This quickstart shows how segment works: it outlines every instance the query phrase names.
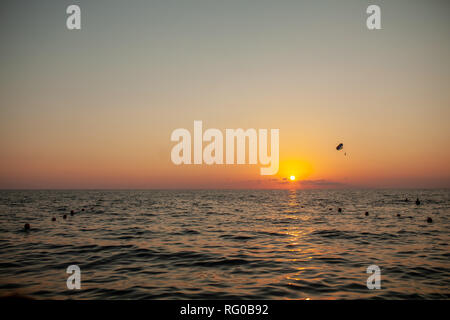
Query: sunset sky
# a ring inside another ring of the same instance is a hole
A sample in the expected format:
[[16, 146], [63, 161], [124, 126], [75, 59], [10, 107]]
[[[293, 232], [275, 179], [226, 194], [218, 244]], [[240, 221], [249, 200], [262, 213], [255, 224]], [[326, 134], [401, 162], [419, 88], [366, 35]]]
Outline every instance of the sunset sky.
[[[450, 38], [449, 1], [269, 1], [262, 0], [200, 1], [16, 1], [0, 2], [0, 34], [2, 45], [0, 52], [0, 188], [233, 188], [450, 187]], [[260, 165], [206, 165], [176, 166], [171, 162], [170, 152], [175, 143], [170, 141], [171, 132], [179, 127], [192, 131], [194, 120], [202, 120], [204, 128], [280, 129], [280, 171], [274, 176], [259, 175]], [[66, 27], [66, 6], [77, 3], [81, 8], [82, 30], [69, 32]], [[366, 9], [369, 4], [380, 4], [382, 15], [382, 30], [369, 31], [366, 27]], [[336, 152], [336, 144], [344, 142], [344, 150]], [[286, 181], [291, 175], [296, 175], [296, 182]]]

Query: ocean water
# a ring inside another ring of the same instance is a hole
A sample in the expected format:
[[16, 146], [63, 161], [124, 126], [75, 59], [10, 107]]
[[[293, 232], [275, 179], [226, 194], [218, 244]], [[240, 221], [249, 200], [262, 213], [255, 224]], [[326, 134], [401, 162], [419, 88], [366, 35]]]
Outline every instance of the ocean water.
[[[450, 222], [449, 218], [450, 190], [262, 190], [140, 191], [0, 191], [0, 296], [15, 294], [37, 299], [347, 299], [415, 299], [450, 298]], [[74, 263], [81, 268], [81, 290], [68, 290], [66, 268]], [[381, 268], [381, 289], [367, 289], [367, 267], [374, 264]], [[29, 232], [22, 230], [25, 223], [32, 225]], [[421, 206], [414, 203], [416, 197], [421, 198]], [[432, 217], [433, 223], [427, 223], [426, 217]]]

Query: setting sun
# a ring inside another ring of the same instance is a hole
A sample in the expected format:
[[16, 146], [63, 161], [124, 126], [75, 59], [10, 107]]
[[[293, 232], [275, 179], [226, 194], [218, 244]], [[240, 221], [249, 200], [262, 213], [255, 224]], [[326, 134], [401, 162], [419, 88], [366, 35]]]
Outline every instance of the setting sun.
[[290, 178], [291, 181], [293, 181], [297, 178], [295, 176], [291, 175]]

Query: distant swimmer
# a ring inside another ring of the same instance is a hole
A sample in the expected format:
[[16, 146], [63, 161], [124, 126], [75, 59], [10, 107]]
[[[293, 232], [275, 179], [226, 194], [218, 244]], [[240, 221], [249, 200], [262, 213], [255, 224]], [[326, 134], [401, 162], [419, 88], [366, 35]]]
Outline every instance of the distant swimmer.
[[67, 215], [65, 213], [63, 216], [63, 219], [66, 219], [67, 217]]
[[421, 203], [418, 197], [415, 202], [417, 204], [415, 205], [420, 205]]
[[70, 212], [71, 217], [72, 216], [75, 214], [73, 210]]
[[397, 214], [397, 217], [401, 217], [401, 214]]
[[31, 228], [29, 223], [25, 223], [24, 228], [25, 231], [29, 231]]
[[369, 214], [370, 213], [366, 211], [365, 214], [365, 216], [368, 216]]
[[82, 207], [82, 211], [85, 211], [84, 207], [83, 209]]
[[338, 212], [342, 212], [342, 209], [340, 208], [338, 208]]
[[427, 220], [428, 223], [432, 223], [433, 221], [431, 217], [428, 217]]
[[409, 202], [409, 199], [407, 198], [405, 198], [404, 202]]
[[56, 218], [54, 217], [50, 220], [52, 221], [56, 221]]

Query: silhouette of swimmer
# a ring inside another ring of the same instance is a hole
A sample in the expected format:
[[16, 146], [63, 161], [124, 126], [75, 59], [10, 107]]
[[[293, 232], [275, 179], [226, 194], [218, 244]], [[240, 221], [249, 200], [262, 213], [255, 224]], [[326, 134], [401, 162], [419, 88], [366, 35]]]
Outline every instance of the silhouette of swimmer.
[[428, 217], [427, 220], [428, 223], [432, 223], [433, 221], [431, 217]]
[[67, 217], [67, 215], [65, 213], [63, 216], [63, 219], [66, 219]]
[[29, 223], [25, 223], [24, 228], [25, 231], [29, 231], [31, 228]]
[[420, 205], [421, 203], [418, 197], [415, 202], [417, 204], [415, 205]]
[[397, 214], [397, 217], [401, 217], [401, 215], [399, 214]]
[[405, 198], [404, 202], [409, 202], [409, 199], [407, 198]]
[[340, 208], [338, 208], [338, 212], [342, 212], [342, 209]]
[[365, 214], [365, 216], [368, 216], [369, 214], [370, 213], [366, 211]]
[[81, 211], [85, 211], [85, 209], [83, 207]]
[[52, 221], [56, 221], [56, 218], [54, 217], [50, 220]]
[[74, 214], [74, 210], [71, 210], [70, 213], [72, 216]]

